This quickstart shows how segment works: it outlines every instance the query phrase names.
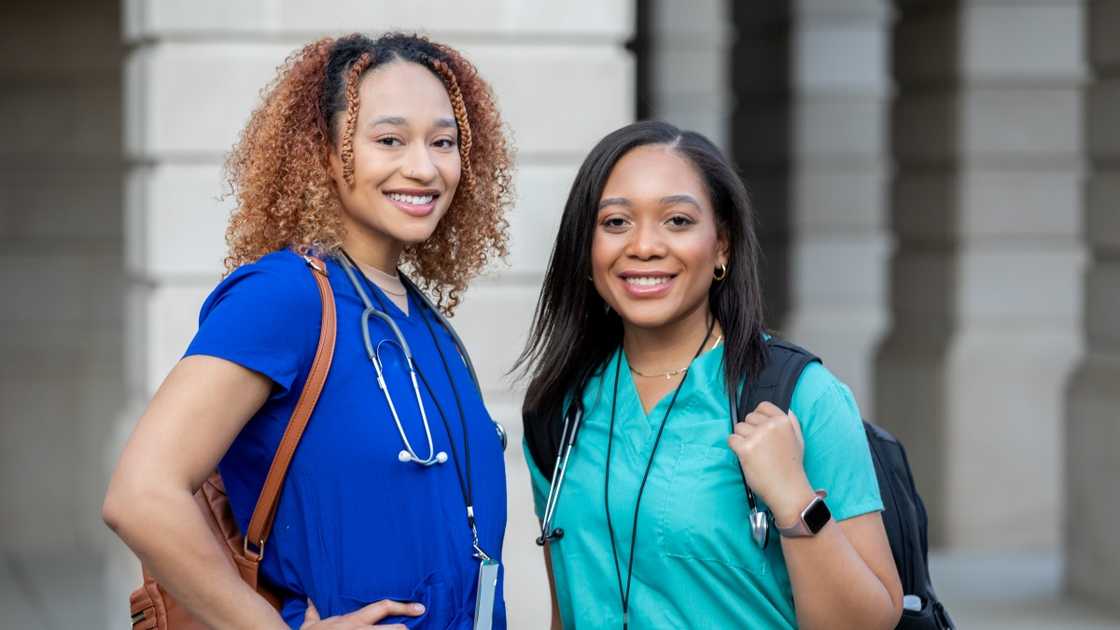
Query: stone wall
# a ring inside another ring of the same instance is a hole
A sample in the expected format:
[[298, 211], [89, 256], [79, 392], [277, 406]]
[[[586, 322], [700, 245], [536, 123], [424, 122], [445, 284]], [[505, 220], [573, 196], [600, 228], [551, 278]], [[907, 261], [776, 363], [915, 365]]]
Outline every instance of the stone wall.
[[1062, 513], [1064, 388], [1081, 348], [1082, 189], [1081, 92], [1084, 79], [1082, 5], [1074, 0], [1025, 2], [901, 0], [893, 36], [893, 72], [898, 91], [892, 114], [892, 150], [896, 169], [891, 189], [891, 226], [897, 246], [890, 270], [892, 328], [879, 352], [876, 373], [876, 412], [907, 446], [931, 516], [931, 544], [965, 548], [1052, 548], [1058, 545]]
[[105, 479], [101, 462], [106, 439], [122, 397], [122, 273], [121, 57], [119, 10], [116, 2], [100, 0], [78, 4], [55, 0], [32, 2], [6, 2], [0, 27], [5, 53], [0, 59], [0, 253], [0, 407], [0, 475], [5, 505], [0, 514], [0, 549], [3, 553], [71, 555], [95, 549], [107, 533], [98, 518]]

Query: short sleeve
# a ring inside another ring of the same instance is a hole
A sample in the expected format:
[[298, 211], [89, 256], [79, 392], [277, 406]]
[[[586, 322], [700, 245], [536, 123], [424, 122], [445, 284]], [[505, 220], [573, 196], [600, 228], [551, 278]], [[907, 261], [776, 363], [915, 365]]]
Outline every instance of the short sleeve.
[[200, 311], [198, 330], [184, 356], [205, 355], [225, 359], [269, 378], [279, 388], [273, 395], [284, 395], [305, 377], [314, 356], [321, 319], [321, 301], [313, 278], [301, 259], [291, 252], [277, 252], [236, 270], [222, 281], [207, 298]]
[[800, 421], [805, 442], [804, 464], [807, 476], [814, 489], [822, 489], [828, 492], [827, 502], [836, 520], [840, 521], [874, 511], [881, 511], [883, 506], [867, 440], [859, 410], [850, 389], [819, 363], [812, 363], [804, 370], [797, 383], [791, 403], [791, 409]]
[[543, 519], [550, 484], [538, 468], [533, 459], [529, 450], [527, 441], [523, 440], [522, 445], [523, 454], [529, 470], [534, 503], [534, 508], [538, 519]]

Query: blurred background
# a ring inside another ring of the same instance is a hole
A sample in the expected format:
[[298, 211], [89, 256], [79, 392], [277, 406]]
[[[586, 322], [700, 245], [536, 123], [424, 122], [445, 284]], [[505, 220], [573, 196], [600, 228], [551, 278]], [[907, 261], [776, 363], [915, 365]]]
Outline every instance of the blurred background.
[[[139, 412], [193, 335], [201, 301], [220, 277], [229, 201], [222, 201], [221, 163], [278, 63], [310, 39], [354, 31], [418, 30], [464, 50], [494, 87], [518, 149], [518, 203], [512, 217], [513, 254], [469, 290], [455, 323], [474, 353], [492, 413], [519, 443], [521, 386], [505, 375], [521, 346], [568, 187], [581, 158], [604, 133], [638, 118], [661, 118], [709, 135], [737, 161], [755, 198], [764, 250], [769, 325], [814, 351], [853, 388], [866, 416], [894, 431], [906, 445], [931, 517], [934, 583], [962, 628], [1120, 628], [1120, 621], [1120, 322], [1120, 0], [572, 0], [379, 1], [245, 0], [5, 0], [0, 15], [0, 492], [0, 628], [126, 628], [128, 591], [140, 581], [136, 561], [100, 522], [99, 509], [109, 472]], [[507, 450], [511, 502], [505, 556], [511, 628], [545, 628], [549, 607], [521, 449]]]

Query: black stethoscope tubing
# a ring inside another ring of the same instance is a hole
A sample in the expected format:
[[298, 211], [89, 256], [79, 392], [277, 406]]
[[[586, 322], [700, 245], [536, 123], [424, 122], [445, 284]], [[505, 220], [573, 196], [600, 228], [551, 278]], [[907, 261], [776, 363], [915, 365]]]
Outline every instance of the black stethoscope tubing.
[[[541, 534], [536, 540], [537, 545], [542, 546], [564, 537], [564, 529], [551, 527], [569, 460], [581, 425], [583, 410], [577, 395], [565, 413], [558, 456], [554, 466], [550, 487], [541, 524]], [[626, 588], [622, 583], [608, 502], [610, 461], [618, 383], [620, 375], [621, 356], [617, 361], [608, 440], [608, 449], [604, 483], [604, 504], [607, 508], [606, 512], [624, 617], [624, 627], [628, 626], [628, 593], [631, 580], [636, 536], [638, 508], [655, 452], [668, 418], [687, 373], [675, 390], [653, 446], [636, 502]], [[759, 549], [765, 549], [769, 541], [769, 511], [759, 511], [756, 497], [749, 485], [742, 470], [738, 467], [748, 501], [752, 538]], [[737, 410], [733, 399], [729, 398], [729, 417], [732, 432], [737, 419]], [[710, 328], [705, 343], [711, 333]], [[702, 351], [702, 345], [696, 356]]]
[[[633, 514], [626, 583], [624, 588], [611, 516], [609, 492], [610, 468], [616, 412], [622, 353], [621, 347], [616, 362], [608, 436], [604, 478], [604, 508], [618, 584], [620, 599], [623, 615], [623, 630], [629, 628], [628, 621], [629, 599], [632, 583], [634, 559], [638, 530], [640, 505], [659, 445], [672, 410], [684, 384], [691, 371], [686, 369], [674, 391], [661, 422], [648, 459], [637, 494]], [[715, 322], [714, 317], [708, 328], [707, 333], [693, 356], [693, 361], [699, 356], [711, 335]]]
[[[400, 274], [407, 291], [420, 297], [421, 309], [416, 315], [423, 321], [436, 349], [455, 400], [459, 423], [463, 436], [464, 455], [463, 459], [465, 471], [461, 471], [458, 462], [460, 458], [444, 409], [418, 363], [413, 366], [424, 387], [435, 404], [437, 412], [447, 435], [452, 454], [455, 473], [466, 511], [468, 525], [472, 534], [472, 542], [477, 558], [490, 561], [490, 557], [480, 548], [473, 498], [472, 455], [465, 415], [458, 388], [452, 375], [444, 353], [428, 318], [424, 315], [424, 311], [433, 312], [450, 335], [460, 352], [477, 387], [479, 387], [475, 373], [467, 354], [454, 330], [410, 280], [406, 282], [405, 274]], [[359, 274], [363, 283], [377, 301], [383, 312], [387, 312], [387, 306], [370, 280], [363, 274]], [[339, 250], [350, 264], [357, 268], [357, 264], [345, 250]], [[499, 435], [504, 439], [504, 432], [499, 430]]]

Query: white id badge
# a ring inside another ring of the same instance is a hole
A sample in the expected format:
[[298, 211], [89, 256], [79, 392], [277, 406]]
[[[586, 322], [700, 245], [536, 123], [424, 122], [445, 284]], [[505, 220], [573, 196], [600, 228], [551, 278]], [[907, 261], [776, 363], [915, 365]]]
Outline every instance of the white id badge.
[[499, 568], [499, 564], [492, 560], [488, 559], [480, 562], [473, 630], [492, 630], [494, 604]]

